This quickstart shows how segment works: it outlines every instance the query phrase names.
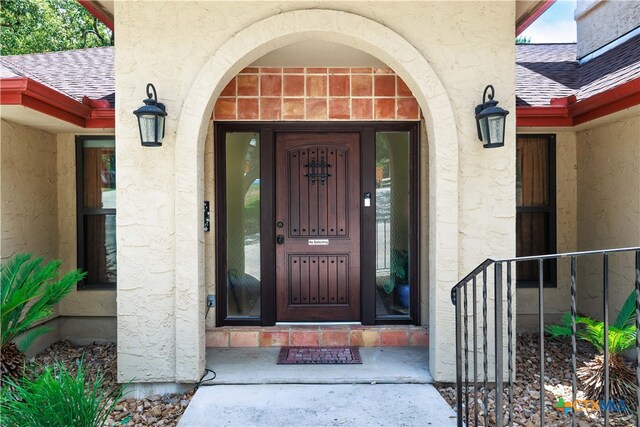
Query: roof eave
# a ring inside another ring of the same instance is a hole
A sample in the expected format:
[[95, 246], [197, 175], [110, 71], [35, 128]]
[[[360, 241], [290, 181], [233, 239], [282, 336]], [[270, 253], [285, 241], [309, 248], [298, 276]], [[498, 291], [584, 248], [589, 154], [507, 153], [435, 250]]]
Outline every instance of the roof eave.
[[97, 103], [98, 107], [92, 108], [38, 82], [26, 77], [0, 78], [0, 105], [20, 105], [83, 128], [115, 128], [115, 108], [104, 108], [103, 104]]
[[550, 7], [554, 4], [556, 0], [544, 0], [540, 1], [520, 16], [516, 16], [516, 30], [515, 35], [518, 36], [519, 35], [534, 22]]
[[89, 11], [92, 15], [103, 23], [112, 31], [114, 30], [114, 18], [113, 13], [109, 11], [106, 7], [104, 7], [100, 1], [92, 0], [76, 0], [84, 7]]
[[579, 101], [575, 101], [575, 96], [553, 99], [550, 106], [516, 106], [516, 127], [573, 127], [614, 113], [640, 104], [640, 78], [636, 78], [613, 88]]

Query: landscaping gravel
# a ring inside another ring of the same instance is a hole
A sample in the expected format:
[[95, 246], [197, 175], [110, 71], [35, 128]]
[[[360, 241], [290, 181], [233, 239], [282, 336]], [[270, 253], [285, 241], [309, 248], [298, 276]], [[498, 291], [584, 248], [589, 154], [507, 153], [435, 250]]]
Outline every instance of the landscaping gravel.
[[[539, 401], [540, 397], [539, 378], [539, 344], [538, 334], [518, 334], [516, 344], [516, 372], [513, 390], [513, 425], [530, 427], [540, 425]], [[551, 339], [545, 337], [545, 424], [553, 426], [571, 426], [571, 415], [566, 415], [553, 407], [561, 397], [570, 402], [572, 398], [571, 375], [571, 340]], [[581, 411], [576, 413], [577, 425], [581, 427], [596, 426], [603, 426], [604, 422], [599, 413]], [[597, 351], [586, 342], [577, 342], [577, 369], [596, 355]], [[440, 393], [455, 410], [456, 406], [455, 384], [437, 384], [436, 386]], [[635, 415], [610, 413], [610, 426], [626, 426], [635, 425]], [[495, 425], [495, 391], [490, 391], [488, 400], [489, 404], [489, 425]], [[479, 425], [484, 425], [483, 398], [483, 387], [479, 382], [478, 389]], [[468, 425], [474, 425], [473, 385], [470, 378], [470, 389], [469, 404], [471, 421]], [[577, 399], [584, 399], [579, 380], [577, 384]], [[509, 397], [504, 393], [505, 415]], [[505, 416], [504, 425], [508, 425], [508, 420]], [[472, 366], [472, 360], [470, 355], [470, 366]], [[479, 358], [478, 363], [483, 363]]]
[[[138, 399], [126, 398], [116, 405], [108, 421], [106, 426], [117, 426], [124, 425], [133, 427], [150, 426], [176, 426], [180, 418], [189, 404], [194, 393], [192, 390], [182, 394], [168, 394], [161, 396], [152, 396], [146, 399]], [[72, 370], [79, 359], [83, 357], [85, 374], [89, 378], [94, 379], [99, 369], [104, 373], [104, 387], [114, 387], [117, 382], [117, 352], [115, 344], [103, 344], [77, 345], [64, 340], [56, 343], [29, 361], [35, 366], [51, 365], [54, 361], [59, 361]]]

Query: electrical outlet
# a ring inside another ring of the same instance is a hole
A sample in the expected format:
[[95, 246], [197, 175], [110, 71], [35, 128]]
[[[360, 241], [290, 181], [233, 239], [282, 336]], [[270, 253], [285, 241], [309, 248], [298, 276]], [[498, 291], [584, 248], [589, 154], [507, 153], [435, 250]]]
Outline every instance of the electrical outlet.
[[216, 296], [214, 295], [207, 295], [207, 306], [210, 307], [215, 306], [216, 302]]

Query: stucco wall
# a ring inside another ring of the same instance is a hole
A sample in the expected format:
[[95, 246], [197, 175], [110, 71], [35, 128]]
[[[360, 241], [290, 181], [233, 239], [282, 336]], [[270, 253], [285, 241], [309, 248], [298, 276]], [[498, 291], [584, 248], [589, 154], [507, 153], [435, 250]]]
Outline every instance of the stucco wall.
[[[515, 254], [514, 227], [515, 126], [512, 114], [507, 125], [507, 144], [503, 149], [485, 150], [477, 139], [473, 110], [486, 84], [494, 84], [500, 105], [514, 112], [515, 86], [514, 5], [510, 2], [414, 2], [410, 3], [362, 2], [290, 2], [255, 3], [173, 2], [115, 2], [117, 41], [116, 55], [118, 190], [118, 303], [119, 379], [143, 382], [197, 380], [203, 367], [204, 325], [205, 263], [208, 257], [206, 241], [212, 237], [201, 232], [206, 130], [215, 99], [233, 75], [268, 51], [310, 37], [346, 43], [379, 57], [405, 80], [425, 112], [429, 143], [430, 199], [429, 250], [430, 276], [431, 372], [437, 380], [453, 380], [453, 312], [448, 289], [464, 273], [488, 256], [507, 257]], [[144, 84], [153, 81], [168, 112], [163, 148], [147, 149], [140, 146], [133, 112], [144, 96]], [[377, 26], [350, 18], [330, 11], [346, 11], [380, 24], [392, 33], [371, 32]], [[332, 10], [313, 12], [319, 17], [306, 24], [309, 14], [283, 15], [288, 11], [308, 8]], [[259, 21], [273, 16], [279, 25], [261, 28]], [[250, 51], [237, 62], [218, 55], [225, 51], [231, 56]], [[200, 80], [205, 75], [225, 75], [220, 81]], [[492, 22], [492, 37], [485, 36], [487, 21]], [[412, 73], [406, 71], [423, 62], [427, 65]], [[309, 26], [326, 29], [310, 32]], [[153, 32], [154, 38], [138, 37]]]
[[[568, 252], [577, 250], [577, 181], [576, 132], [556, 132], [556, 226], [557, 252]], [[544, 310], [546, 322], [556, 322], [564, 312], [568, 311], [570, 306], [570, 265], [568, 259], [563, 259], [558, 262], [557, 269], [557, 288], [545, 288]], [[518, 318], [517, 316], [518, 331], [536, 329], [538, 320], [538, 289], [518, 288], [517, 294]]]
[[18, 253], [31, 252], [35, 256], [48, 260], [57, 258], [58, 220], [57, 206], [56, 155], [56, 143], [55, 136], [49, 133], [24, 126], [10, 121], [2, 120], [0, 129], [1, 137], [0, 153], [1, 158], [0, 173], [2, 197], [1, 224], [0, 228], [1, 236], [0, 257], [4, 260]]
[[[640, 116], [636, 115], [625, 119], [603, 125], [577, 133], [578, 189], [578, 250], [590, 250], [634, 246], [640, 246]], [[601, 317], [602, 309], [602, 256], [578, 263], [578, 310], [596, 317]], [[610, 315], [612, 320], [633, 288], [634, 269], [632, 255], [610, 254]]]
[[633, 0], [586, 0], [578, 2], [575, 15], [577, 27], [577, 57], [582, 57], [612, 41], [639, 26], [640, 26], [640, 2]]

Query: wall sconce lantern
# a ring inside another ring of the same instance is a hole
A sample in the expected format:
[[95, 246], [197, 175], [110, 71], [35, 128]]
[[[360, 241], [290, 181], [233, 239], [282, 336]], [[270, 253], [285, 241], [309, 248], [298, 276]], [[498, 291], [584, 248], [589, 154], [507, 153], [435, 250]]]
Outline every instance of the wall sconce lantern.
[[[483, 95], [483, 104], [476, 106], [475, 111], [477, 124], [478, 138], [485, 143], [482, 145], [486, 148], [500, 147], [504, 146], [504, 141], [506, 117], [510, 112], [496, 106], [498, 102], [494, 100], [494, 89], [492, 85], [488, 85], [485, 89]], [[489, 100], [486, 102], [487, 93], [490, 89]]]
[[162, 140], [164, 136], [166, 111], [164, 104], [157, 102], [157, 95], [155, 87], [150, 83], [146, 86], [147, 98], [143, 101], [145, 105], [132, 112], [137, 116], [138, 121], [141, 141], [142, 145], [156, 147], [162, 145]]

